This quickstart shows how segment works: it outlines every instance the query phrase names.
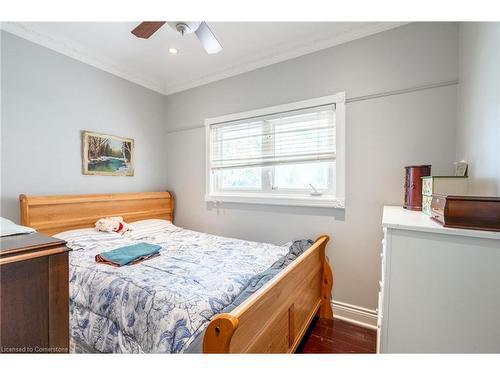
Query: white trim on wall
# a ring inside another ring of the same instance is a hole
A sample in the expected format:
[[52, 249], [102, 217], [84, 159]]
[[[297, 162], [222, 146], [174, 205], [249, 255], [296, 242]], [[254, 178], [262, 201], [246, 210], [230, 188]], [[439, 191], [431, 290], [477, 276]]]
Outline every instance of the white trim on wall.
[[[459, 81], [455, 79], [455, 80], [440, 81], [394, 90], [384, 91], [371, 93], [369, 94], [346, 98], [345, 103], [348, 104], [361, 101], [367, 101], [390, 96], [399, 95], [438, 88], [450, 86], [454, 85], [458, 85]], [[193, 130], [198, 129], [205, 128], [205, 124], [203, 124], [180, 128], [174, 128], [166, 131], [167, 134]]]
[[44, 47], [106, 72], [157, 92], [161, 94], [165, 94], [165, 90], [159, 85], [125, 68], [117, 63], [109, 61], [105, 61], [102, 57], [98, 56], [69, 40], [63, 40], [49, 35], [40, 30], [21, 22], [1, 22], [0, 29]]
[[[323, 207], [345, 209], [345, 111], [346, 95], [344, 91], [335, 94], [301, 101], [237, 113], [229, 114], [213, 118], [205, 118], [205, 169], [205, 201], [217, 203], [222, 202], [280, 205], [316, 207]], [[322, 106], [335, 104], [336, 157], [335, 196], [326, 195], [319, 197], [308, 195], [297, 196], [296, 194], [283, 195], [256, 193], [221, 193], [214, 190], [210, 166], [210, 131], [212, 125], [269, 115], [279, 113]]]
[[334, 318], [348, 322], [358, 326], [374, 330], [377, 330], [377, 318], [378, 316], [377, 311], [354, 305], [338, 301], [332, 300], [331, 303], [334, 315]]
[[261, 68], [329, 48], [395, 28], [408, 24], [408, 22], [374, 22], [335, 35], [327, 34], [320, 35], [313, 39], [301, 39], [297, 40], [292, 43], [283, 44], [275, 47], [273, 53], [264, 53], [259, 56], [251, 55], [252, 58], [245, 57], [236, 62], [233, 66], [202, 77], [198, 77], [193, 80], [183, 84], [178, 84], [168, 85], [165, 89], [165, 94], [167, 95], [197, 87]]
[[139, 72], [123, 63], [107, 60], [103, 57], [68, 39], [64, 39], [60, 36], [51, 35], [45, 30], [34, 23], [18, 22], [0, 22], [0, 29], [70, 57], [74, 59], [162, 94], [168, 95], [224, 79], [311, 53], [402, 26], [409, 22], [373, 22], [332, 35], [331, 33], [323, 33], [313, 38], [295, 40], [293, 43], [285, 43], [274, 47], [272, 53], [263, 53], [258, 56], [252, 55], [244, 56], [229, 67], [182, 83], [169, 83], [152, 81]]

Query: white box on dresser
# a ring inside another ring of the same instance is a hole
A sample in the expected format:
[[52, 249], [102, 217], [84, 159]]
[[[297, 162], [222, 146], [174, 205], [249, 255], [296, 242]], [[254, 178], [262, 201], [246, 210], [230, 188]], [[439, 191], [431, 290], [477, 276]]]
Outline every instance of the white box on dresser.
[[385, 206], [383, 216], [382, 267], [379, 298], [377, 352], [386, 353], [500, 353], [500, 232], [444, 228], [422, 212], [405, 210], [401, 207]]

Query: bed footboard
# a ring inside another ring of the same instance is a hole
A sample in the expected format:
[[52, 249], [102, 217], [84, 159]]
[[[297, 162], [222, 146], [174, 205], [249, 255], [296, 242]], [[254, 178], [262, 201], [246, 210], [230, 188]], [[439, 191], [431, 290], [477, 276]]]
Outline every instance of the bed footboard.
[[277, 276], [230, 313], [219, 314], [214, 317], [205, 332], [203, 347], [203, 353], [290, 353], [295, 351], [315, 315], [332, 319], [333, 315], [330, 302], [333, 283], [333, 274], [325, 254], [325, 247], [330, 237], [323, 235], [293, 263], [280, 272]]

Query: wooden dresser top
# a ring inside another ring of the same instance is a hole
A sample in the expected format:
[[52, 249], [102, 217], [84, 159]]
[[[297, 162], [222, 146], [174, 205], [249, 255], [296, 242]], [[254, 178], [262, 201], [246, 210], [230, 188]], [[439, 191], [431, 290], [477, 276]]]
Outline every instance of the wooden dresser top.
[[4, 256], [27, 251], [36, 251], [55, 247], [64, 246], [66, 242], [63, 240], [52, 237], [39, 233], [31, 233], [27, 234], [21, 234], [3, 237], [0, 237], [0, 256]]

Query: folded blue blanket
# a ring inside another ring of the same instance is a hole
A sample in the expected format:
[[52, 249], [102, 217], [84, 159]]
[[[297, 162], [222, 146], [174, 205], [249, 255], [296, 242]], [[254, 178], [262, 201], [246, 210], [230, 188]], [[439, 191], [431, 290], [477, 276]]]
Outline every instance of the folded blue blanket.
[[158, 255], [161, 248], [161, 246], [141, 242], [133, 245], [122, 247], [98, 254], [95, 258], [96, 262], [103, 263], [119, 267], [121, 266], [134, 264]]

